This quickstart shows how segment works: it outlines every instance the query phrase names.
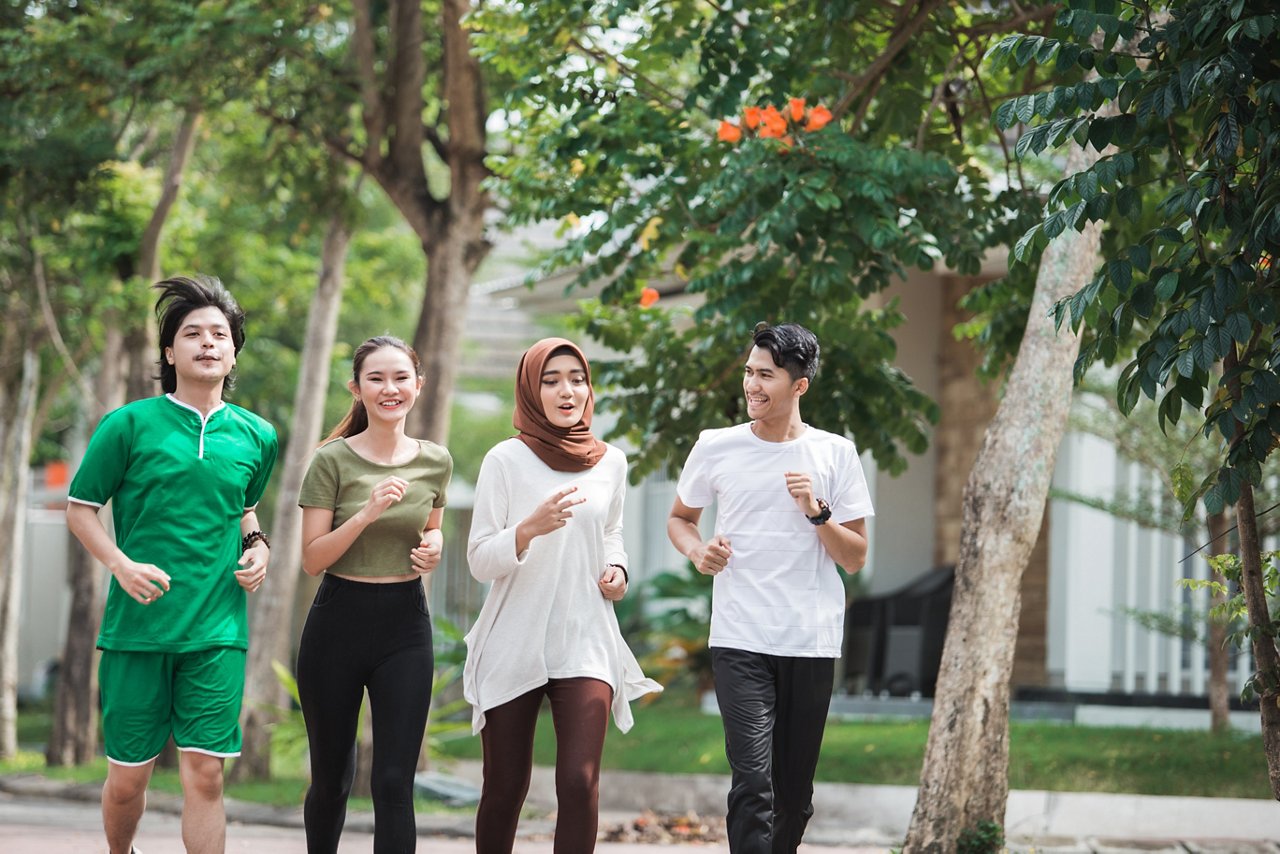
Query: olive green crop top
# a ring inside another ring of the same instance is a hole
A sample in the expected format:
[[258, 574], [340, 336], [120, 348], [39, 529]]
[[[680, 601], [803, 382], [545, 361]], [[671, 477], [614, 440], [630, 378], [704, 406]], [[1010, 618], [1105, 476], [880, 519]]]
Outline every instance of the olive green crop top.
[[387, 508], [375, 521], [365, 528], [347, 550], [327, 571], [341, 575], [370, 577], [400, 575], [413, 571], [409, 552], [420, 544], [423, 530], [433, 509], [446, 506], [446, 490], [452, 471], [452, 459], [445, 447], [420, 439], [420, 453], [412, 460], [399, 466], [375, 463], [359, 455], [342, 437], [318, 448], [304, 477], [298, 500], [299, 506], [333, 510], [333, 528], [337, 528], [365, 506], [375, 485], [392, 474], [406, 480], [409, 486], [403, 499]]

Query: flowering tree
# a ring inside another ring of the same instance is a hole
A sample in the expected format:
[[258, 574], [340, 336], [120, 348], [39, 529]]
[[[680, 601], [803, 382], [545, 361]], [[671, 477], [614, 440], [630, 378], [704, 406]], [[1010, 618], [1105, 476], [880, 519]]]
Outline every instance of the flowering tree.
[[[573, 268], [580, 284], [607, 282], [599, 299], [586, 305], [581, 320], [586, 333], [631, 358], [598, 366], [598, 377], [616, 389], [618, 429], [638, 450], [633, 476], [680, 464], [701, 429], [741, 419], [739, 361], [755, 322], [791, 320], [812, 328], [824, 344], [820, 392], [806, 398], [806, 417], [817, 426], [854, 436], [886, 472], [902, 471], [909, 452], [922, 452], [937, 407], [891, 364], [896, 350], [889, 331], [905, 320], [895, 304], [876, 296], [910, 268], [944, 264], [961, 273], [976, 273], [983, 253], [1025, 231], [1024, 212], [1034, 207], [1019, 190], [997, 191], [992, 184], [1020, 186], [1015, 167], [1007, 175], [989, 119], [996, 96], [1042, 85], [1038, 76], [979, 75], [981, 56], [997, 34], [1049, 18], [1048, 6], [1000, 6], [989, 12], [958, 10], [937, 0], [920, 3], [833, 2], [792, 5], [773, 2], [654, 4], [630, 2], [499, 4], [477, 17], [478, 41], [490, 66], [514, 80], [505, 114], [511, 151], [490, 161], [503, 182], [497, 188], [513, 222], [562, 219], [571, 239], [547, 259], [546, 269]], [[678, 291], [701, 298], [691, 317], [652, 299]]]

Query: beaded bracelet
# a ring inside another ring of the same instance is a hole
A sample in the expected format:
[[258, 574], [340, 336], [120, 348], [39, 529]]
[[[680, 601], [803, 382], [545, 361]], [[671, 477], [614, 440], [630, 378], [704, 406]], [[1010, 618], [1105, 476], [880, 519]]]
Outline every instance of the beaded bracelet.
[[248, 533], [242, 538], [242, 552], [246, 551], [254, 542], [260, 540], [270, 549], [270, 543], [266, 534], [260, 530], [256, 530]]

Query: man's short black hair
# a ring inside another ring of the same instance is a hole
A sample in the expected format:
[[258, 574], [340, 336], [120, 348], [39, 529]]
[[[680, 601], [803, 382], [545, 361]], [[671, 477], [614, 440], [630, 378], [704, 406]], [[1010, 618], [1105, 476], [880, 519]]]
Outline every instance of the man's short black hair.
[[792, 323], [786, 323], [773, 326], [761, 321], [754, 329], [753, 345], [769, 351], [775, 364], [787, 371], [793, 381], [805, 376], [811, 383], [819, 369], [820, 347], [816, 336], [805, 327]]
[[[244, 343], [244, 311], [216, 277], [197, 275], [193, 277], [179, 276], [163, 280], [152, 286], [161, 293], [155, 305], [159, 330], [159, 379], [164, 393], [176, 392], [176, 368], [165, 359], [165, 349], [172, 347], [182, 322], [191, 312], [209, 307], [218, 308], [226, 318], [232, 337], [234, 352], [238, 355]], [[233, 386], [233, 376], [228, 376], [223, 391]]]

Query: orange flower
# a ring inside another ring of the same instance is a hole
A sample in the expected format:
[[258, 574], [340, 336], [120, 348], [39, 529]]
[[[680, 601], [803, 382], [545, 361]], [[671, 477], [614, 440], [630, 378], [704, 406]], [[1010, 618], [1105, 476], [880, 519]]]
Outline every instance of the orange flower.
[[805, 98], [793, 98], [789, 100], [790, 117], [793, 122], [799, 123], [804, 117], [806, 106]]
[[736, 143], [740, 141], [742, 137], [742, 133], [741, 128], [737, 125], [728, 121], [722, 121], [719, 126], [717, 134], [717, 139], [724, 142], [732, 143]]
[[743, 123], [748, 130], [754, 131], [760, 123], [762, 115], [762, 111], [760, 107], [756, 106], [751, 106], [744, 109], [743, 116]]
[[788, 134], [780, 139], [781, 145], [780, 151], [784, 154], [788, 152], [794, 144], [794, 139], [792, 135]]
[[803, 129], [811, 132], [819, 130], [824, 127], [832, 120], [833, 116], [831, 112], [824, 105], [818, 105], [811, 110], [809, 114], [808, 120]]
[[785, 119], [774, 106], [770, 105], [764, 109], [761, 118], [763, 128], [758, 134], [763, 138], [780, 138], [786, 133], [787, 127]]
[[639, 299], [639, 303], [642, 308], [647, 308], [653, 305], [659, 300], [660, 296], [659, 292], [655, 288], [649, 287], [645, 287], [641, 292]]

